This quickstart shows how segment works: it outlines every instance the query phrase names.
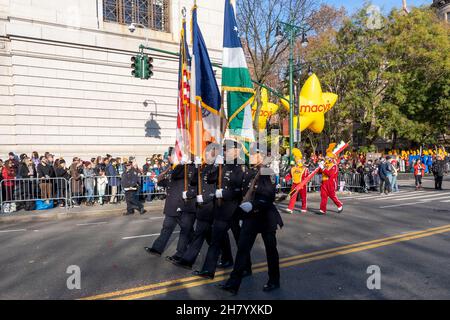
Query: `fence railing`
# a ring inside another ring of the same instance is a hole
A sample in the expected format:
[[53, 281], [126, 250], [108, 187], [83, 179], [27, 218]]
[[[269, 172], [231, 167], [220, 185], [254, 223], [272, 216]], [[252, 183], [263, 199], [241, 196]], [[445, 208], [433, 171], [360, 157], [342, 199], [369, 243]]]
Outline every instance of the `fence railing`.
[[[338, 176], [337, 182], [337, 186], [336, 190], [341, 192], [346, 191], [358, 191], [360, 192], [369, 190], [375, 188], [379, 187], [379, 179], [378, 175], [374, 175], [370, 173], [365, 174], [353, 173], [344, 173], [340, 172]], [[322, 181], [322, 174], [316, 174], [308, 183], [306, 187], [308, 192], [314, 192], [319, 191]], [[289, 192], [291, 187], [292, 183], [291, 181], [287, 182], [284, 178], [280, 178], [280, 185], [279, 189], [283, 192]]]
[[[78, 179], [53, 178], [37, 179], [39, 178], [20, 179], [6, 179], [0, 181], [0, 213], [11, 213], [23, 208], [26, 210], [33, 210], [36, 206], [37, 202], [55, 202], [61, 206], [68, 208], [80, 205], [83, 201], [88, 204], [96, 202], [102, 204], [107, 201], [110, 203], [116, 203], [124, 200], [125, 195], [121, 185], [121, 176], [82, 176]], [[365, 191], [378, 187], [380, 183], [378, 175], [353, 173], [344, 173], [340, 172], [338, 178], [337, 191]], [[147, 201], [151, 201], [157, 198], [164, 198], [165, 194], [165, 189], [155, 184], [150, 176], [141, 176], [140, 187], [137, 194], [140, 198]], [[315, 192], [319, 191], [322, 180], [322, 174], [316, 174], [313, 178], [307, 185], [307, 192]], [[287, 193], [291, 187], [291, 181], [286, 181], [284, 177], [280, 177], [279, 184], [279, 191]]]
[[[53, 206], [54, 203], [67, 208], [80, 205], [83, 201], [89, 204], [96, 202], [102, 204], [107, 201], [111, 203], [116, 203], [124, 200], [125, 195], [121, 185], [121, 176], [81, 176], [77, 179], [74, 178], [66, 179], [62, 177], [56, 178], [5, 179], [0, 181], [0, 213], [12, 213], [21, 209], [30, 210], [34, 210], [42, 203]], [[165, 195], [165, 189], [159, 186], [148, 176], [140, 176], [140, 185], [137, 196], [145, 200], [150, 201], [156, 198], [163, 198]]]

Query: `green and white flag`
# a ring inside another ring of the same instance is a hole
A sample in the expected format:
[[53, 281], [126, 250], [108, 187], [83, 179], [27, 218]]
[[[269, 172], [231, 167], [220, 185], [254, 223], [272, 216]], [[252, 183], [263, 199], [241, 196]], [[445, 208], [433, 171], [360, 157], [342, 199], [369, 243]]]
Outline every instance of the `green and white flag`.
[[222, 90], [227, 91], [227, 103], [228, 125], [230, 135], [239, 140], [243, 140], [249, 142], [254, 141], [254, 136], [252, 122], [252, 115], [251, 106], [254, 100], [254, 90], [241, 42], [238, 34], [238, 30], [233, 6], [230, 0], [225, 0], [225, 7], [224, 28], [223, 43], [223, 58], [222, 81]]

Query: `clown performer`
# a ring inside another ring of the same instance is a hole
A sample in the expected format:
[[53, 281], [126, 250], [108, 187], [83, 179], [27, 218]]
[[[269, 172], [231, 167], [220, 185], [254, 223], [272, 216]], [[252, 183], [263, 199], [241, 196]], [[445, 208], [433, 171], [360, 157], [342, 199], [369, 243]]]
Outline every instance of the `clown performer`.
[[298, 196], [299, 193], [301, 198], [302, 203], [301, 212], [306, 214], [307, 210], [307, 189], [306, 185], [304, 186], [298, 191], [292, 193], [292, 192], [296, 187], [299, 184], [309, 175], [309, 171], [307, 167], [304, 166], [303, 162], [303, 158], [302, 154], [300, 150], [295, 148], [292, 153], [295, 160], [295, 165], [291, 169], [292, 186], [291, 190], [291, 196], [288, 207], [286, 210], [289, 213], [293, 213]]
[[328, 198], [332, 200], [338, 208], [338, 213], [341, 213], [343, 210], [343, 205], [341, 201], [337, 198], [336, 194], [338, 174], [338, 167], [336, 161], [336, 156], [333, 152], [333, 148], [337, 145], [335, 143], [331, 143], [326, 151], [326, 155], [325, 162], [323, 161], [319, 162], [320, 171], [318, 172], [322, 174], [321, 195], [320, 214], [326, 214]]

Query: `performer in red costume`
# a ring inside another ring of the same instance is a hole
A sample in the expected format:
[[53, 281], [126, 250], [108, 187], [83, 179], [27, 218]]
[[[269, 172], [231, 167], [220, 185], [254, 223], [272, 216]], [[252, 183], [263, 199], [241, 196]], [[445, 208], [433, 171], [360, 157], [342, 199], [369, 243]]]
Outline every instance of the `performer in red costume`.
[[[294, 149], [293, 156], [295, 157], [296, 165], [291, 168], [292, 186], [291, 191], [295, 189], [302, 181], [308, 177], [309, 173], [308, 168], [304, 167], [303, 162], [302, 154], [299, 149]], [[291, 192], [292, 194], [289, 203], [288, 208], [285, 210], [289, 213], [292, 213], [294, 211], [298, 196], [300, 194], [302, 205], [301, 212], [307, 212], [307, 189], [305, 184], [299, 191]]]
[[333, 148], [337, 145], [335, 143], [331, 143], [326, 151], [326, 158], [325, 162], [322, 161], [319, 165], [320, 169], [319, 173], [323, 174], [322, 175], [321, 194], [320, 213], [326, 215], [328, 198], [332, 200], [338, 208], [338, 213], [341, 213], [343, 210], [343, 205], [341, 201], [337, 198], [336, 194], [338, 173], [338, 168], [336, 162], [336, 157], [333, 152]]

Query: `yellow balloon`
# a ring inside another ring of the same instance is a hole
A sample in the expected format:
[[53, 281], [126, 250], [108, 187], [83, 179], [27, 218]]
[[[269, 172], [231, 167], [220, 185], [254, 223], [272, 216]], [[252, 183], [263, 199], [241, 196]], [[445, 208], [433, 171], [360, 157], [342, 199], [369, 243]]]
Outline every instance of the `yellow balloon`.
[[[279, 106], [276, 104], [269, 102], [267, 89], [263, 88], [261, 91], [261, 98], [262, 106], [260, 110], [259, 119], [259, 129], [262, 130], [266, 129], [268, 119], [275, 113], [278, 111]], [[252, 106], [252, 118], [254, 119], [256, 112], [257, 108], [257, 104], [255, 100]]]
[[[324, 116], [334, 105], [339, 97], [333, 93], [323, 93], [318, 77], [313, 73], [306, 81], [301, 90], [300, 95], [300, 119], [296, 116], [294, 116], [294, 129], [297, 129], [299, 120], [300, 120], [300, 131], [308, 129], [315, 133], [320, 133], [324, 130], [325, 118]], [[289, 97], [286, 97], [286, 100], [281, 100], [284, 107], [289, 111]]]

